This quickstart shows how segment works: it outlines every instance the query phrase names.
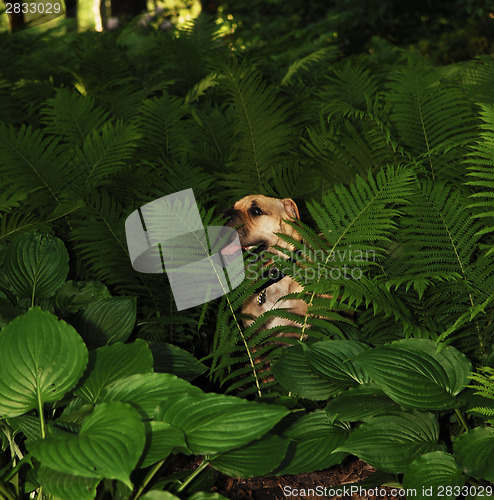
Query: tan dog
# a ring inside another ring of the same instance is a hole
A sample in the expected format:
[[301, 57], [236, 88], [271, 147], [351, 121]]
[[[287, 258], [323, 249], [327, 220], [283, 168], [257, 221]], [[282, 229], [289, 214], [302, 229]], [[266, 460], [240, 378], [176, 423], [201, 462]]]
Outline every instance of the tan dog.
[[[293, 247], [274, 233], [285, 234], [296, 240], [301, 241], [301, 237], [294, 228], [284, 221], [299, 219], [299, 213], [296, 203], [291, 199], [279, 199], [258, 195], [249, 195], [236, 202], [231, 210], [224, 212], [229, 218], [227, 225], [231, 227], [236, 227], [243, 250], [250, 250], [261, 245], [261, 249], [269, 251], [287, 258], [284, 254], [274, 248], [276, 246], [293, 250]], [[304, 316], [308, 305], [301, 299], [279, 300], [285, 295], [304, 290], [301, 286], [289, 276], [285, 276], [278, 281], [272, 283], [268, 282], [267, 287], [253, 295], [244, 302], [241, 312], [251, 317], [244, 322], [245, 326], [249, 326], [259, 315], [269, 310], [282, 308]], [[272, 317], [264, 324], [263, 329], [286, 325], [293, 326], [298, 325], [287, 318]], [[278, 336], [292, 336], [282, 333]]]

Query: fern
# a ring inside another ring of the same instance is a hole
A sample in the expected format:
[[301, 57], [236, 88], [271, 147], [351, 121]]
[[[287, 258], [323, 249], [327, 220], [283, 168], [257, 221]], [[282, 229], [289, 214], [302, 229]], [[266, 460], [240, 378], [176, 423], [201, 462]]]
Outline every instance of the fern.
[[0, 150], [0, 162], [2, 169], [0, 176], [0, 180], [3, 186], [11, 186], [22, 191], [36, 193], [31, 196], [31, 206], [46, 213], [46, 208], [60, 203], [60, 194], [78, 180], [78, 174], [70, 161], [70, 152], [59, 145], [59, 140], [46, 137], [41, 130], [35, 130], [30, 126], [23, 125], [18, 129], [0, 123], [0, 142], [2, 146]]
[[129, 165], [128, 161], [131, 157], [136, 148], [138, 140], [141, 136], [135, 125], [127, 125], [118, 120], [114, 125], [108, 122], [103, 125], [100, 132], [96, 131], [86, 137], [81, 148], [76, 147], [76, 152], [74, 156], [74, 163], [78, 165], [78, 169], [83, 177], [83, 183], [98, 186], [102, 180], [111, 175], [115, 175], [120, 169], [124, 169]]
[[[476, 192], [470, 196], [477, 201], [469, 206], [476, 209], [475, 218], [486, 219], [488, 224], [493, 224], [494, 214], [494, 105], [481, 105], [481, 117], [483, 121], [480, 139], [472, 148], [472, 152], [468, 156], [467, 162], [468, 166], [468, 177], [474, 179], [465, 184], [476, 187]], [[490, 225], [479, 230], [478, 235], [494, 234], [494, 225]], [[487, 255], [494, 253], [494, 245], [488, 249]]]
[[324, 48], [321, 48], [313, 52], [298, 59], [291, 63], [286, 73], [282, 79], [280, 85], [282, 86], [291, 84], [301, 71], [307, 71], [313, 65], [320, 62], [325, 60], [331, 52], [331, 50], [328, 46]]
[[[484, 366], [479, 368], [478, 372], [470, 375], [470, 378], [476, 383], [469, 386], [477, 392], [474, 393], [487, 399], [494, 400], [494, 369], [488, 366]], [[476, 412], [487, 417], [491, 417], [494, 416], [494, 408], [476, 407], [468, 410], [471, 412]]]
[[278, 162], [282, 154], [289, 153], [293, 145], [293, 130], [287, 123], [289, 115], [287, 105], [275, 97], [274, 91], [263, 82], [259, 73], [253, 70], [244, 62], [239, 65], [234, 59], [233, 62], [224, 64], [221, 72], [224, 84], [235, 113], [235, 137], [234, 148], [228, 164], [232, 172], [227, 175], [229, 186], [234, 188], [237, 193], [244, 194], [260, 191], [263, 183], [270, 179], [270, 168]]
[[71, 146], [82, 145], [87, 136], [95, 130], [100, 130], [104, 123], [108, 117], [108, 113], [94, 106], [94, 99], [77, 94], [64, 89], [58, 89], [56, 96], [46, 101], [47, 105], [43, 111], [44, 116], [45, 132], [63, 137], [64, 141]]
[[183, 159], [186, 153], [192, 149], [191, 139], [194, 131], [191, 123], [184, 120], [190, 110], [178, 98], [165, 94], [159, 98], [146, 100], [142, 103], [138, 120], [142, 133], [142, 138], [140, 145], [146, 159], [170, 159], [179, 160]]
[[439, 72], [418, 58], [409, 56], [407, 66], [397, 71], [388, 94], [388, 102], [391, 107], [391, 119], [396, 131], [396, 138], [413, 157], [419, 161], [427, 175], [434, 179], [439, 175], [454, 180], [458, 178], [458, 169], [451, 165], [452, 154], [449, 158], [443, 154], [454, 149], [457, 163], [467, 152], [462, 147], [473, 140], [475, 128], [475, 120], [472, 108], [458, 88], [441, 81]]

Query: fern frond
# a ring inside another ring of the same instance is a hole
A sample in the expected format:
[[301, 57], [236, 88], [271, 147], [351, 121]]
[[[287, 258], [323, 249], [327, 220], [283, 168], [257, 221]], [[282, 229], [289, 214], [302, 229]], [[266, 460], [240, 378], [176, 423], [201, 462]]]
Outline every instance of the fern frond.
[[220, 74], [235, 114], [235, 139], [229, 165], [231, 171], [228, 175], [228, 185], [240, 193], [259, 192], [263, 183], [269, 179], [271, 173], [269, 169], [280, 160], [281, 155], [289, 153], [293, 147], [294, 131], [288, 123], [288, 106], [277, 97], [273, 89], [264, 83], [259, 73], [251, 68], [243, 61], [240, 65], [234, 60], [224, 64]]
[[469, 279], [468, 272], [478, 244], [477, 233], [481, 227], [471, 217], [466, 208], [466, 204], [460, 193], [451, 186], [440, 182], [424, 181], [411, 199], [412, 203], [406, 209], [406, 215], [401, 222], [402, 227], [398, 240], [400, 248], [394, 251], [397, 257], [390, 260], [386, 270], [390, 278], [389, 284], [398, 286], [405, 282], [411, 284], [421, 296], [428, 283], [423, 279], [442, 280]]
[[49, 225], [40, 220], [37, 216], [29, 212], [28, 214], [18, 211], [14, 213], [6, 214], [5, 213], [0, 215], [0, 240], [8, 240], [19, 233], [31, 230], [39, 229], [49, 232]]
[[347, 105], [353, 109], [367, 110], [367, 99], [371, 99], [376, 95], [378, 88], [378, 82], [368, 69], [361, 65], [356, 64], [350, 60], [347, 60], [341, 69], [335, 69], [332, 75], [327, 78], [327, 84], [316, 94], [321, 102], [321, 112], [332, 117], [333, 114], [340, 113], [342, 106]]
[[[494, 400], [494, 369], [487, 366], [478, 367], [478, 373], [471, 373], [469, 377], [476, 383], [468, 386], [476, 391], [475, 394], [487, 399]], [[475, 412], [487, 417], [494, 416], [494, 408], [490, 407], [477, 407], [469, 409], [470, 412]]]
[[74, 163], [78, 165], [83, 178], [82, 183], [97, 186], [106, 178], [116, 174], [121, 170], [129, 166], [128, 161], [136, 149], [137, 143], [141, 136], [135, 124], [125, 124], [121, 121], [118, 121], [114, 124], [107, 122], [103, 125], [100, 131], [95, 130], [85, 138], [82, 147], [76, 147], [76, 151], [74, 157]]
[[138, 121], [142, 135], [140, 146], [144, 154], [144, 158], [154, 161], [158, 158], [180, 160], [192, 149], [190, 137], [194, 135], [192, 125], [183, 119], [189, 111], [182, 101], [176, 97], [164, 93], [160, 98], [148, 99], [144, 101], [140, 107]]
[[64, 141], [71, 146], [81, 145], [89, 134], [95, 130], [99, 130], [108, 117], [108, 113], [96, 107], [92, 98], [87, 96], [82, 96], [75, 92], [71, 92], [64, 88], [58, 89], [55, 97], [47, 100], [42, 113], [44, 117], [42, 121], [46, 126], [44, 130], [50, 134], [63, 137]]
[[189, 103], [193, 102], [197, 100], [206, 93], [208, 89], [216, 87], [218, 84], [218, 75], [215, 73], [209, 73], [191, 88], [187, 93], [185, 97], [185, 102]]
[[35, 130], [30, 126], [23, 125], [18, 129], [0, 123], [0, 163], [2, 167], [1, 178], [2, 184], [33, 193], [30, 200], [31, 207], [44, 209], [60, 203], [60, 196], [62, 192], [78, 181], [79, 177], [70, 161], [70, 152], [59, 145], [59, 140], [47, 137], [39, 130]]
[[[388, 94], [388, 102], [391, 107], [391, 121], [396, 130], [398, 140], [409, 152], [413, 158], [420, 158], [429, 176], [433, 179], [443, 171], [448, 171], [448, 165], [439, 153], [458, 148], [472, 141], [475, 135], [475, 118], [471, 105], [465, 98], [459, 88], [442, 81], [440, 73], [422, 60], [409, 56], [407, 66], [397, 72], [394, 80], [390, 85], [391, 90]], [[457, 155], [461, 158], [461, 152]]]
[[484, 55], [480, 55], [473, 60], [465, 63], [460, 74], [460, 80], [468, 95], [473, 102], [478, 103], [487, 103], [492, 102], [492, 89], [494, 85], [494, 65], [490, 56]]
[[[478, 234], [482, 235], [494, 233], [494, 125], [494, 105], [481, 105], [481, 117], [484, 123], [481, 125], [482, 131], [480, 135], [480, 139], [471, 147], [472, 151], [468, 156], [467, 160], [468, 170], [467, 176], [472, 179], [465, 184], [476, 187], [476, 192], [470, 196], [476, 201], [469, 206], [477, 210], [473, 218], [479, 218], [486, 219], [487, 224], [493, 224], [478, 230]], [[487, 255], [494, 253], [494, 245], [488, 250]]]
[[334, 49], [327, 47], [319, 49], [293, 61], [288, 68], [280, 83], [281, 86], [288, 85], [292, 83], [294, 78], [298, 77], [299, 73], [303, 71], [308, 71], [310, 67], [314, 64], [319, 63], [327, 58], [328, 54], [334, 54]]

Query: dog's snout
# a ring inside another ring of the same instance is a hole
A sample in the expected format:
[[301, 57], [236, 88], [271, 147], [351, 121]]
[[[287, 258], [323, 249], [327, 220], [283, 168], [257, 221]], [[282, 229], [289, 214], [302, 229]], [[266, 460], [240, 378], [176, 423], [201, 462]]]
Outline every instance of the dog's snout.
[[233, 208], [229, 209], [228, 209], [223, 212], [223, 216], [227, 219], [227, 224], [225, 225], [232, 226], [238, 224], [239, 211]]

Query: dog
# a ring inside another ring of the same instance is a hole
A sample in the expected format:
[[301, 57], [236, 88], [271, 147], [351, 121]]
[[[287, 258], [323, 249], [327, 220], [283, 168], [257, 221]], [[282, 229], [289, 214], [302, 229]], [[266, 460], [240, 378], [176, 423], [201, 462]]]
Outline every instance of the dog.
[[[227, 226], [237, 228], [241, 246], [243, 250], [252, 251], [257, 248], [261, 252], [266, 250], [286, 259], [288, 258], [284, 253], [275, 248], [275, 246], [293, 251], [294, 247], [275, 233], [284, 234], [299, 242], [303, 240], [294, 227], [285, 222], [300, 219], [298, 207], [292, 199], [278, 199], [261, 195], [249, 195], [237, 201], [231, 209], [223, 213], [228, 219]], [[286, 309], [303, 317], [308, 309], [305, 301], [301, 299], [282, 299], [285, 295], [304, 291], [303, 287], [288, 275], [281, 275], [278, 271], [276, 279], [270, 279], [262, 289], [248, 298], [242, 306], [242, 312], [244, 316], [244, 326], [247, 327], [253, 323], [258, 316], [267, 311], [274, 309]], [[263, 325], [262, 329], [286, 326], [301, 326], [289, 319], [273, 316]], [[275, 336], [291, 337], [299, 335], [282, 332]], [[268, 271], [271, 263], [267, 263]]]

